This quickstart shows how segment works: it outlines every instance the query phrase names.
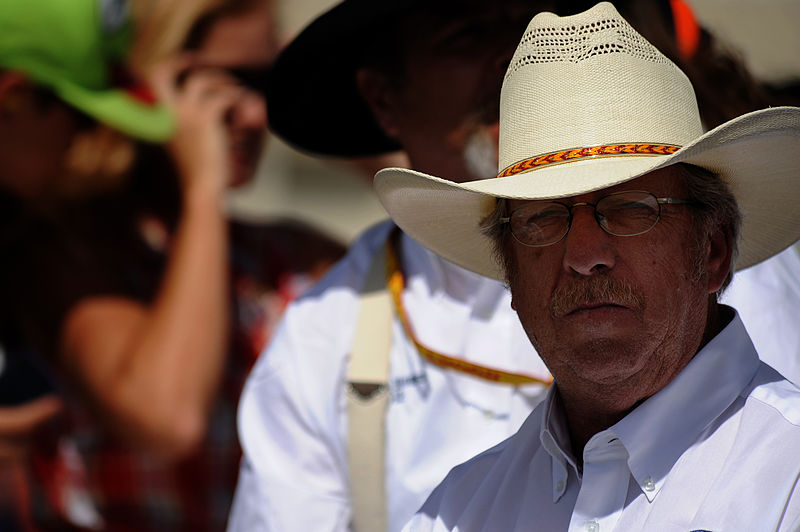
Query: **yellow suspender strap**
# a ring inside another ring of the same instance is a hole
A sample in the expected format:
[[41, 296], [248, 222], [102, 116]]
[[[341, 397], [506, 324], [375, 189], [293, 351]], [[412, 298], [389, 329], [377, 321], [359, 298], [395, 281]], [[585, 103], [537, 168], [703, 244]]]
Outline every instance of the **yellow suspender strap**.
[[527, 375], [514, 373], [479, 365], [433, 351], [420, 343], [415, 337], [402, 301], [405, 280], [401, 269], [397, 251], [400, 232], [396, 227], [389, 235], [385, 244], [372, 259], [361, 295], [355, 335], [347, 372], [348, 450], [351, 496], [353, 507], [352, 529], [356, 532], [381, 532], [387, 529], [386, 489], [385, 484], [386, 413], [389, 400], [389, 358], [392, 337], [391, 333], [394, 313], [399, 317], [405, 333], [426, 360], [438, 366], [495, 382], [516, 386], [535, 383], [549, 385], [551, 381]]
[[414, 334], [402, 301], [402, 293], [405, 287], [405, 281], [396, 250], [396, 245], [388, 246], [387, 260], [387, 268], [388, 284], [392, 297], [396, 314], [399, 316], [405, 332], [425, 359], [437, 366], [464, 373], [489, 381], [517, 386], [537, 383], [547, 385], [551, 383], [552, 379], [542, 379], [528, 375], [514, 373], [472, 363], [464, 360], [439, 353], [428, 348], [419, 342]]

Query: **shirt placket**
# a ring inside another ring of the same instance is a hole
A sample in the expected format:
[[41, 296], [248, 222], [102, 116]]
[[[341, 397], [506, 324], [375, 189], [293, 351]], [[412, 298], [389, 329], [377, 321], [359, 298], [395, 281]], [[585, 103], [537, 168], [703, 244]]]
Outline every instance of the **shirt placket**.
[[630, 472], [627, 462], [628, 454], [621, 442], [614, 434], [607, 431], [595, 435], [587, 444], [584, 450], [584, 459], [583, 472], [580, 489], [569, 526], [569, 532], [608, 532], [613, 530], [621, 514], [627, 495], [630, 476]]

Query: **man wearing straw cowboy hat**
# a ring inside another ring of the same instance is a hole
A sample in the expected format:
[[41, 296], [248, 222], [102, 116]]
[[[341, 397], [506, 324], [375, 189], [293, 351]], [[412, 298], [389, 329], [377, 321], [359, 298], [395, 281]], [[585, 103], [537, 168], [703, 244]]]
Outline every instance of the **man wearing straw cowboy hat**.
[[473, 271], [510, 282], [513, 304], [530, 339], [554, 376], [554, 386], [513, 437], [452, 470], [411, 522], [407, 530], [509, 531], [514, 530], [797, 530], [800, 525], [800, 390], [760, 360], [735, 310], [716, 301], [735, 269], [748, 267], [784, 249], [800, 236], [800, 108], [782, 107], [749, 113], [703, 134], [692, 89], [684, 74], [624, 21], [611, 4], [603, 3], [570, 18], [542, 12], [531, 21], [505, 75], [501, 98], [499, 177], [460, 184], [409, 170], [387, 169], [376, 175], [375, 190], [402, 230], [442, 256]]
[[[239, 407], [239, 431], [245, 454], [230, 525], [230, 530], [346, 529], [352, 522], [356, 530], [398, 530], [420, 505], [450, 467], [512, 434], [543, 394], [542, 384], [515, 387], [514, 379], [547, 378], [546, 371], [527, 339], [501, 284], [476, 276], [439, 258], [405, 235], [386, 244], [390, 226], [384, 223], [361, 236], [342, 263], [319, 286], [288, 308], [281, 330], [248, 379]], [[554, 4], [550, 1], [520, 2], [385, 0], [346, 0], [315, 20], [283, 51], [273, 71], [269, 110], [271, 130], [302, 151], [331, 156], [375, 155], [404, 146], [417, 170], [454, 179], [472, 179], [496, 174], [497, 108], [504, 67], [532, 14]], [[382, 388], [391, 398], [382, 419], [364, 421], [351, 414], [356, 389], [369, 391], [364, 375], [351, 375], [354, 346], [362, 346], [359, 331], [378, 329], [394, 320], [393, 331], [373, 339], [367, 357], [378, 361], [391, 349], [391, 369]], [[375, 270], [381, 287], [387, 283], [379, 261], [399, 249], [392, 278], [406, 281], [392, 284], [393, 300], [403, 303], [394, 318], [372, 310], [358, 293]], [[672, 35], [670, 6], [680, 2], [626, 2], [629, 16], [667, 47]], [[719, 65], [731, 65], [702, 47], [697, 55], [718, 68], [694, 68], [710, 79], [719, 80]], [[382, 513], [379, 501], [384, 501], [388, 525], [363, 524], [358, 515]], [[727, 101], [712, 90], [705, 111], [728, 112]], [[366, 456], [385, 458], [386, 470], [368, 469]], [[729, 92], [748, 94], [739, 81], [725, 77]], [[508, 378], [498, 385], [482, 376]], [[352, 443], [370, 441], [366, 449]], [[478, 370], [479, 376], [459, 370]]]

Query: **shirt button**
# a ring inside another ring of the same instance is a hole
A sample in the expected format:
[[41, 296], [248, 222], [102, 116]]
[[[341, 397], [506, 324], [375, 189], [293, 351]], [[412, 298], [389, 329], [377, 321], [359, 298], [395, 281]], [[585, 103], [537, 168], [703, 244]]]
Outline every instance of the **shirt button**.
[[599, 523], [593, 520], [586, 523], [586, 531], [589, 532], [599, 532], [600, 528]]
[[655, 486], [654, 482], [652, 478], [648, 477], [645, 481], [643, 486], [644, 490], [650, 492], [654, 491], [655, 487]]
[[559, 480], [556, 485], [556, 489], [560, 492], [561, 491], [564, 489], [564, 481], [560, 480]]

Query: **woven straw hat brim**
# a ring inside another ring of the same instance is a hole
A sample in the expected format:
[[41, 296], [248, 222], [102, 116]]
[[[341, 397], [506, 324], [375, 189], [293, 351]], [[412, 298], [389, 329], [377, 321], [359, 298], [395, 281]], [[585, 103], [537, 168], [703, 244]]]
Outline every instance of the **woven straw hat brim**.
[[737, 269], [742, 269], [762, 261], [784, 249], [800, 238], [800, 108], [778, 107], [747, 114], [730, 121], [704, 134], [671, 155], [591, 158], [538, 169], [508, 177], [488, 179], [459, 184], [412, 170], [393, 168], [381, 170], [375, 177], [374, 185], [379, 198], [396, 223], [410, 236], [443, 257], [463, 267], [492, 278], [503, 279], [502, 268], [494, 256], [491, 241], [481, 233], [480, 222], [495, 207], [495, 198], [542, 199], [574, 196], [626, 182], [658, 169], [682, 162], [700, 166], [717, 174], [728, 183], [736, 198], [743, 216]]

